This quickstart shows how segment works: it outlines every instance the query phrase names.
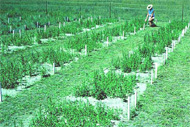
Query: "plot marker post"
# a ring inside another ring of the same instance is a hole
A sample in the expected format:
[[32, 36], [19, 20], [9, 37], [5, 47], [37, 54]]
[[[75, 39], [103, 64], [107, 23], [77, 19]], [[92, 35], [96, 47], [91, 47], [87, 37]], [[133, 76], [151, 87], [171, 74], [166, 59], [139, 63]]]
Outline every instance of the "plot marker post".
[[157, 78], [158, 65], [159, 64], [155, 63], [155, 78]]
[[137, 106], [137, 90], [135, 90], [135, 109]]
[[153, 70], [151, 70], [151, 86], [153, 83]]
[[53, 76], [55, 73], [55, 63], [53, 63]]
[[0, 83], [0, 102], [2, 102], [2, 93], [1, 82]]
[[123, 30], [123, 41], [125, 37], [125, 32]]
[[87, 45], [85, 45], [85, 56], [87, 56]]
[[130, 119], [130, 96], [128, 96], [128, 122]]
[[109, 38], [107, 36], [107, 48], [109, 45]]
[[166, 49], [166, 61], [168, 58], [168, 47], [164, 48]]

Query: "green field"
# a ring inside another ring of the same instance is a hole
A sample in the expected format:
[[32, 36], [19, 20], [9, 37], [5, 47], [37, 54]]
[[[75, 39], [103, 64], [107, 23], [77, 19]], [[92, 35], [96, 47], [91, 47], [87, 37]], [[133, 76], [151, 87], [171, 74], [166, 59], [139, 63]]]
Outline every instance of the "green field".
[[[1, 85], [0, 89], [2, 100], [0, 103], [0, 127], [25, 126], [39, 127], [79, 126], [89, 127], [98, 126], [146, 126], [189, 126], [190, 122], [189, 109], [189, 88], [190, 80], [189, 59], [190, 33], [188, 28], [190, 16], [190, 4], [188, 0], [179, 1], [173, 0], [138, 0], [134, 1], [130, 0], [108, 0], [104, 1], [96, 0], [74, 0], [56, 1], [50, 0], [44, 1], [14, 0], [1, 0], [0, 17], [0, 81]], [[151, 3], [156, 11], [157, 27], [149, 27], [147, 22], [143, 22], [147, 14], [146, 6]], [[156, 73], [155, 64], [159, 64], [157, 77], [152, 73]], [[130, 119], [128, 116], [128, 103], [131, 107]], [[137, 106], [134, 100], [137, 93]], [[151, 79], [153, 79], [153, 83], [151, 86]], [[131, 97], [130, 102], [127, 97]]]

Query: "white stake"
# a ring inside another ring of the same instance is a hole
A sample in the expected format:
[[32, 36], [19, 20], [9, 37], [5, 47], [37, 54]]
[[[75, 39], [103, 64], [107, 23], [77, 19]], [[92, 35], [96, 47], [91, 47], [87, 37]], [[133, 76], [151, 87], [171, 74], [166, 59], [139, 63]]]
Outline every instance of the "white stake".
[[180, 36], [178, 39], [178, 44], [180, 42], [181, 38]]
[[166, 52], [166, 61], [168, 58], [168, 47], [165, 48]]
[[40, 31], [40, 25], [39, 27], [39, 33]]
[[39, 25], [37, 21], [37, 29]]
[[21, 22], [21, 15], [19, 19], [20, 19]]
[[123, 30], [123, 40], [125, 36], [125, 32]]
[[119, 16], [119, 20], [120, 22], [120, 18]]
[[134, 27], [134, 34], [136, 34], [136, 27]]
[[157, 78], [157, 73], [158, 67], [157, 63], [155, 63], [155, 78]]
[[170, 19], [169, 22], [170, 23], [171, 23]]
[[157, 18], [156, 20], [156, 25], [157, 23]]
[[87, 45], [85, 45], [85, 56], [87, 56]]
[[14, 36], [14, 29], [13, 31], [13, 38]]
[[107, 36], [107, 48], [109, 45], [109, 38]]
[[26, 27], [28, 26], [24, 25], [26, 31]]
[[55, 63], [53, 63], [53, 74], [55, 74]]
[[176, 41], [174, 41], [174, 48], [175, 50], [176, 42]]
[[39, 17], [40, 19], [40, 14]]
[[1, 82], [0, 83], [0, 102], [2, 102], [2, 93]]
[[8, 24], [9, 22], [9, 17], [8, 19]]
[[153, 83], [153, 70], [151, 70], [151, 86]]
[[48, 23], [48, 26], [50, 26], [50, 20]]
[[59, 22], [59, 30], [61, 27], [61, 22]]
[[172, 42], [171, 46], [172, 44], [172, 53], [174, 50], [174, 43]]
[[101, 16], [99, 16], [99, 19], [101, 19]]
[[79, 19], [79, 24], [80, 22], [80, 17]]
[[130, 97], [128, 95], [128, 120], [130, 120]]
[[46, 32], [46, 25], [44, 25], [44, 32]]
[[143, 30], [145, 30], [145, 23], [143, 26]]
[[135, 109], [137, 105], [137, 91], [135, 89]]
[[66, 25], [64, 21], [63, 24], [64, 27]]
[[19, 34], [21, 39], [21, 30], [19, 28]]
[[10, 26], [10, 34], [12, 30], [12, 26]]
[[93, 18], [91, 16], [91, 22], [93, 22]]

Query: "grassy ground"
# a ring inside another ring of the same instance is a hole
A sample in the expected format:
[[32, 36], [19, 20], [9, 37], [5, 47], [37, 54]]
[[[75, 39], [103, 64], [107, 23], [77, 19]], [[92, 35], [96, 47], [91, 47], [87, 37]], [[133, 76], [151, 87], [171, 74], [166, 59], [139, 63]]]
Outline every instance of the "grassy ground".
[[22, 120], [26, 126], [28, 124], [28, 120], [34, 115], [34, 111], [38, 109], [40, 105], [46, 105], [47, 100], [46, 98], [51, 96], [53, 100], [58, 101], [62, 99], [64, 97], [73, 94], [73, 87], [74, 87], [81, 84], [81, 83], [87, 75], [92, 75], [94, 71], [94, 70], [102, 68], [109, 68], [111, 65], [112, 58], [115, 58], [122, 55], [122, 51], [124, 51], [128, 52], [143, 43], [144, 38], [144, 34], [148, 31], [153, 31], [158, 29], [158, 27], [156, 28], [151, 28], [147, 27], [145, 31], [141, 31], [137, 32], [137, 35], [133, 36], [129, 36], [128, 40], [123, 41], [119, 41], [116, 43], [107, 48], [103, 48], [102, 50], [90, 53], [88, 57], [85, 57], [76, 62], [75, 62], [68, 67], [63, 68], [60, 72], [58, 72], [54, 75], [48, 78], [42, 79], [39, 83], [38, 81], [35, 85], [28, 89], [19, 93], [15, 98], [10, 97], [5, 100], [4, 101], [4, 102], [0, 104], [0, 126], [9, 126], [13, 125], [14, 121], [19, 122]]
[[171, 55], [168, 60], [167, 65], [160, 68], [159, 69], [158, 74], [158, 78], [154, 84], [155, 85], [148, 86], [148, 88], [143, 96], [141, 96], [139, 103], [139, 108], [137, 112], [136, 112], [138, 116], [128, 123], [126, 123], [121, 126], [170, 126], [174, 127], [178, 126], [183, 127], [189, 127], [190, 123], [190, 85], [190, 68], [189, 70], [190, 64], [190, 30], [186, 35], [186, 37], [182, 39], [182, 41]]

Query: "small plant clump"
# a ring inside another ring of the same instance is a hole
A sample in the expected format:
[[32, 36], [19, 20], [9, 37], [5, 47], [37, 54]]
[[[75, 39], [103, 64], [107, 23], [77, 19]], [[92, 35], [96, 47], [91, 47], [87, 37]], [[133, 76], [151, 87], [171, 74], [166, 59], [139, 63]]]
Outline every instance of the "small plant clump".
[[136, 76], [134, 75], [130, 76], [126, 76], [118, 74], [117, 74], [114, 72], [109, 72], [106, 74], [102, 73], [104, 72], [95, 71], [94, 74], [93, 80], [89, 83], [87, 85], [87, 81], [86, 81], [80, 85], [82, 86], [76, 87], [76, 90], [75, 95], [85, 97], [85, 96], [89, 97], [92, 96], [99, 100], [102, 100], [108, 97], [116, 97], [125, 98], [127, 95], [128, 94], [132, 93], [137, 81], [136, 80]]
[[85, 126], [89, 127], [100, 126], [112, 126], [111, 120], [119, 120], [119, 110], [115, 110], [107, 107], [104, 105], [100, 103], [96, 104], [96, 106], [91, 105], [89, 102], [76, 101], [72, 102], [73, 101], [68, 101], [64, 100], [62, 103], [56, 104], [50, 100], [48, 100], [48, 105], [45, 107], [44, 108], [40, 107], [40, 109], [36, 116], [32, 119], [30, 126], [33, 127], [39, 126], [42, 127], [53, 126], [51, 127], [57, 126], [61, 127], [66, 126]]

